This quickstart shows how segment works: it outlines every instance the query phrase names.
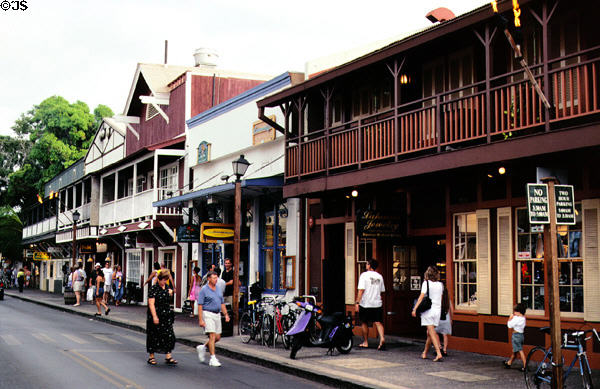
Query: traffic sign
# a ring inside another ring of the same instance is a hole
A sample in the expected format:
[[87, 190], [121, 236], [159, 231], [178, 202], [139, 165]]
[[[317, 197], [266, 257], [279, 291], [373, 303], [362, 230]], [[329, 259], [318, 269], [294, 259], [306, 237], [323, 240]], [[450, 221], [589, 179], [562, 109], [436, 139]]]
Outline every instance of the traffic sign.
[[548, 184], [533, 184], [527, 183], [527, 197], [529, 220], [530, 224], [550, 224], [550, 219], [548, 201]]
[[556, 221], [557, 225], [576, 225], [576, 220], [574, 198], [574, 187], [571, 185], [555, 185], [556, 213]]

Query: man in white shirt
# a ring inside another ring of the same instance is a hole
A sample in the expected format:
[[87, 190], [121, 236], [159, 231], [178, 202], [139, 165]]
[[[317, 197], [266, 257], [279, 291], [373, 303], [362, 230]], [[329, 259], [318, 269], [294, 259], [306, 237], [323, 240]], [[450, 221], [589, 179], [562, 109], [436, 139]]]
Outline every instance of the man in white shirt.
[[105, 262], [105, 266], [103, 270], [104, 278], [104, 294], [103, 298], [105, 303], [108, 304], [110, 299], [110, 295], [112, 284], [113, 269], [111, 267], [110, 261], [107, 257], [107, 259]]
[[363, 342], [358, 346], [362, 348], [368, 348], [368, 322], [374, 323], [379, 336], [379, 343], [378, 350], [385, 350], [385, 345], [384, 328], [382, 323], [383, 313], [381, 293], [385, 292], [383, 276], [375, 271], [378, 266], [378, 262], [374, 259], [370, 259], [366, 266], [366, 271], [360, 275], [358, 285], [358, 293], [356, 301], [356, 308], [358, 309], [360, 318], [363, 338]]

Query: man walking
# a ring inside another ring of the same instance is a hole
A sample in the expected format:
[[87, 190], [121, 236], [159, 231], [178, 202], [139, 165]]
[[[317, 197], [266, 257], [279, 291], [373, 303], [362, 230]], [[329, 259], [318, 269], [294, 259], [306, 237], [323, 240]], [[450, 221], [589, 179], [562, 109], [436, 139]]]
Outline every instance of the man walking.
[[385, 292], [383, 276], [375, 271], [378, 266], [378, 262], [374, 259], [370, 259], [366, 265], [366, 271], [360, 275], [358, 285], [358, 293], [356, 301], [356, 306], [359, 310], [359, 317], [361, 322], [363, 342], [358, 346], [362, 348], [368, 348], [368, 322], [374, 323], [379, 336], [379, 343], [378, 350], [385, 350], [385, 345], [384, 328], [382, 322], [383, 313], [382, 304], [381, 293]]
[[[225, 306], [222, 293], [217, 286], [218, 275], [214, 271], [210, 271], [207, 275], [208, 283], [201, 290], [198, 297], [198, 308], [199, 326], [204, 328], [209, 337], [208, 346], [209, 352], [211, 356], [209, 362], [209, 366], [216, 367], [222, 366], [216, 357], [215, 352], [215, 343], [220, 340], [222, 329], [220, 312], [224, 313], [226, 322], [229, 322], [230, 319]], [[205, 360], [206, 345], [199, 345], [197, 349], [199, 360], [204, 363]]]
[[104, 303], [108, 305], [110, 300], [110, 297], [112, 289], [112, 280], [113, 270], [111, 267], [110, 260], [108, 257], [105, 262], [105, 268], [103, 269], [104, 277], [104, 295], [103, 297]]
[[233, 285], [234, 273], [231, 259], [226, 258], [224, 262], [225, 266], [225, 270], [223, 273], [222, 278], [225, 282], [226, 286], [224, 292], [224, 296], [225, 304], [232, 305], [233, 295]]

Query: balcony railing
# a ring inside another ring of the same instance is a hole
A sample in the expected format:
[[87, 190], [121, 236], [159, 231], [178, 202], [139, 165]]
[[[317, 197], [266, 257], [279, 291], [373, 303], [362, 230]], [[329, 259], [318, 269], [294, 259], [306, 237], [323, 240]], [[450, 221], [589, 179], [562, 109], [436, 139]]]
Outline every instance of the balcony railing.
[[485, 89], [485, 80], [461, 88], [400, 105], [393, 110], [350, 122], [335, 128], [324, 129], [286, 139], [286, 154], [285, 173], [286, 179], [298, 179], [304, 176], [334, 173], [342, 169], [362, 168], [363, 164], [370, 165], [386, 161], [401, 159], [410, 154], [441, 151], [443, 146], [490, 142], [500, 139], [506, 139], [527, 129], [543, 129], [546, 122], [553, 123], [600, 112], [600, 46], [550, 61], [547, 79], [542, 73], [542, 65], [531, 67], [543, 91], [544, 79], [548, 80], [549, 99], [554, 102], [549, 117], [539, 96], [530, 82], [523, 77], [523, 71], [519, 70], [490, 79], [490, 91]]
[[37, 223], [27, 226], [23, 228], [22, 235], [23, 239], [24, 239], [51, 232], [56, 231], [56, 219], [55, 215], [45, 219]]

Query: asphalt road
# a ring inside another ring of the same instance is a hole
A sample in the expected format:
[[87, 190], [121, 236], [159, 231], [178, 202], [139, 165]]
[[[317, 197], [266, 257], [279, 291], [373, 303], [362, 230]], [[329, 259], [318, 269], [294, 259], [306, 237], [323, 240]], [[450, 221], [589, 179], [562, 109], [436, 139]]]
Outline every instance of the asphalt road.
[[317, 388], [325, 386], [269, 369], [223, 357], [219, 358], [224, 366], [210, 369], [206, 364], [200, 364], [194, 348], [177, 344], [172, 356], [180, 362], [177, 366], [164, 365], [164, 355], [157, 354], [158, 365], [152, 367], [146, 363], [145, 334], [118, 327], [95, 320], [54, 310], [34, 304], [7, 297], [0, 303], [0, 388], [61, 388], [152, 388], [161, 387], [178, 389], [187, 388]]

